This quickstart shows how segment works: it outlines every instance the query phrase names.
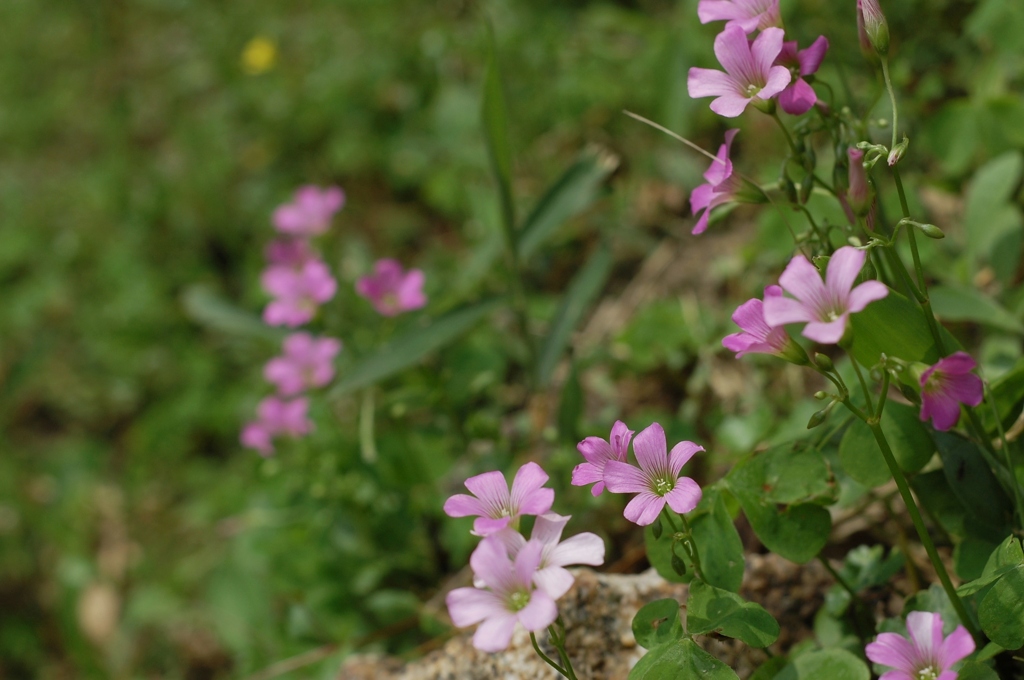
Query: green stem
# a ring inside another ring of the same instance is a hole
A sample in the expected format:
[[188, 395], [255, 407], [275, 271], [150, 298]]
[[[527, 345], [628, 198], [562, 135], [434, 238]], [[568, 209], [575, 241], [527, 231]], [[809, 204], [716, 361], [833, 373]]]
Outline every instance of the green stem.
[[1014, 499], [1019, 523], [1018, 528], [1024, 529], [1024, 500], [1022, 496], [1021, 484], [1017, 480], [1009, 449], [1009, 445], [995, 401], [987, 382], [983, 382], [986, 400], [991, 408], [1000, 438], [1001, 448], [1005, 458], [1005, 464], [1010, 473]]
[[893, 113], [892, 128], [892, 141], [890, 151], [897, 145], [898, 137], [898, 108], [894, 91], [891, 80], [889, 69], [887, 56], [881, 56], [881, 61], [883, 76], [888, 94], [890, 99]]
[[572, 664], [565, 647], [566, 637], [564, 624], [560, 616], [556, 620], [555, 624], [550, 625], [548, 628], [549, 635], [552, 643], [558, 652], [563, 665], [565, 676], [571, 680], [577, 680]]
[[853, 354], [848, 352], [850, 359], [855, 371], [865, 397], [867, 406], [869, 412], [874, 412], [875, 409], [873, 400], [859, 364]]
[[543, 660], [560, 674], [566, 677], [569, 677], [564, 669], [549, 657], [541, 650], [537, 641], [535, 633], [531, 631], [530, 636], [531, 642], [535, 651]]
[[861, 627], [859, 614], [864, 611], [867, 611], [866, 605], [862, 599], [843, 577], [832, 566], [826, 558], [819, 553], [817, 557], [820, 562], [841, 587], [850, 594], [853, 604], [854, 610], [850, 618], [858, 637], [862, 642], [866, 642], [867, 637]]
[[[984, 641], [977, 630], [957, 592], [926, 528], [907, 481], [897, 462], [877, 419], [871, 418], [865, 421], [871, 430], [895, 481], [920, 539], [939, 578], [943, 587], [962, 623], [980, 646]], [[848, 409], [853, 406], [846, 401]]]
[[687, 537], [687, 549], [692, 561], [695, 574], [703, 581], [706, 581], [703, 575], [698, 548], [693, 538], [692, 530], [684, 514], [679, 514]]
[[826, 236], [820, 229], [811, 212], [803, 204], [798, 204], [797, 208], [803, 212], [820, 242], [823, 246], [828, 247], [828, 242]]
[[798, 159], [802, 158], [802, 155], [799, 151], [790, 133], [778, 115], [777, 111], [773, 111], [770, 115], [776, 122], [783, 133], [794, 157]]

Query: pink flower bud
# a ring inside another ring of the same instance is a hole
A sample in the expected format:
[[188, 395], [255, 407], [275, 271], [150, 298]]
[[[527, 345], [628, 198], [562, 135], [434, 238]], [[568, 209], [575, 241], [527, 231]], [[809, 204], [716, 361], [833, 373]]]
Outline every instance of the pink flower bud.
[[866, 35], [868, 41], [876, 53], [881, 56], [887, 55], [890, 41], [889, 31], [886, 19], [879, 5], [877, 0], [857, 0], [859, 34]]

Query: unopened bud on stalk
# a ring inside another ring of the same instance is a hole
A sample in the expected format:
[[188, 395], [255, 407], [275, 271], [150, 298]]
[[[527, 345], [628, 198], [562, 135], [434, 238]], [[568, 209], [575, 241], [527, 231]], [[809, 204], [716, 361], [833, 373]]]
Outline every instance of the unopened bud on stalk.
[[921, 230], [924, 234], [930, 238], [938, 240], [939, 239], [943, 239], [945, 235], [943, 231], [935, 225], [931, 224], [917, 224], [917, 228]]
[[857, 0], [858, 20], [858, 32], [863, 50], [866, 41], [879, 56], [886, 56], [889, 49], [890, 36], [886, 19], [879, 5], [878, 0]]
[[825, 422], [829, 414], [835, 403], [834, 401], [827, 406], [819, 411], [815, 412], [808, 421], [807, 429], [812, 429], [821, 425]]
[[784, 169], [780, 182], [784, 194], [788, 202], [792, 204], [798, 204], [798, 197], [795, 185], [785, 170]]
[[834, 366], [832, 360], [826, 355], [819, 353], [815, 353], [814, 360], [815, 365], [823, 371], [830, 372], [834, 371]]
[[827, 398], [828, 398], [829, 394], [823, 391], [818, 391], [813, 395], [815, 399], [819, 400], [823, 400]]
[[806, 174], [802, 180], [801, 183], [799, 195], [800, 201], [804, 205], [808, 200], [813, 189], [814, 179], [811, 174]]
[[903, 140], [897, 144], [889, 153], [887, 160], [888, 165], [891, 167], [897, 164], [903, 157], [909, 145], [909, 138], [904, 134]]
[[848, 180], [849, 188], [847, 194], [847, 200], [853, 212], [858, 216], [864, 216], [868, 214], [873, 204], [873, 192], [869, 183], [864, 165], [864, 151], [851, 146], [847, 151], [849, 161], [848, 174]]

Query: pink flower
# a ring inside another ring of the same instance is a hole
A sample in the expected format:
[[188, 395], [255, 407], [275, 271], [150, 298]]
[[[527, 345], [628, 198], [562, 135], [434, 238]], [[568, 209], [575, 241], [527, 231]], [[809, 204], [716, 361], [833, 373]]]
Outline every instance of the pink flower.
[[629, 444], [634, 432], [628, 429], [622, 421], [616, 421], [612, 428], [608, 442], [598, 437], [587, 437], [577, 445], [577, 449], [587, 462], [578, 465], [573, 469], [571, 484], [577, 486], [582, 486], [593, 483], [592, 496], [600, 496], [605, 486], [603, 476], [606, 463], [611, 460], [617, 460], [626, 463]]
[[816, 269], [803, 255], [795, 255], [779, 279], [782, 288], [797, 299], [782, 297], [766, 297], [764, 304], [764, 318], [768, 325], [774, 327], [797, 322], [808, 322], [801, 334], [815, 341], [826, 344], [838, 343], [844, 335], [849, 314], [861, 311], [871, 302], [886, 297], [889, 289], [880, 282], [872, 280], [853, 288], [853, 284], [863, 266], [866, 256], [864, 252], [850, 246], [845, 246], [835, 251], [828, 264], [825, 283]]
[[475, 648], [488, 652], [501, 651], [508, 646], [517, 623], [532, 632], [542, 630], [554, 622], [558, 614], [554, 599], [542, 588], [535, 587], [533, 581], [542, 560], [544, 545], [536, 539], [525, 543], [512, 561], [502, 540], [492, 536], [484, 538], [471, 555], [470, 562], [475, 577], [485, 588], [457, 588], [447, 594], [446, 603], [453, 623], [459, 628], [480, 623], [473, 638]]
[[798, 51], [798, 45], [796, 41], [785, 42], [775, 63], [791, 70], [791, 82], [777, 97], [782, 109], [792, 115], [802, 115], [811, 109], [818, 100], [813, 88], [803, 78], [816, 73], [829, 47], [829, 42], [824, 36], [820, 36], [808, 48]]
[[306, 239], [297, 239], [285, 238], [272, 240], [265, 249], [265, 256], [270, 265], [280, 265], [299, 269], [307, 262], [315, 258]]
[[274, 264], [263, 272], [261, 280], [264, 289], [275, 298], [265, 309], [263, 316], [265, 322], [271, 325], [299, 326], [311, 320], [317, 311], [318, 305], [331, 299], [336, 291], [336, 282], [323, 262], [311, 259], [297, 268]]
[[733, 200], [738, 186], [738, 178], [732, 176], [733, 166], [729, 157], [732, 142], [739, 129], [727, 130], [725, 137], [725, 141], [720, 147], [716, 158], [703, 175], [707, 183], [698, 186], [691, 192], [690, 199], [691, 209], [695, 216], [703, 210], [692, 232], [694, 235], [702, 233], [707, 229], [710, 211], [714, 208]]
[[324, 233], [329, 228], [331, 217], [343, 206], [345, 197], [343, 192], [339, 187], [333, 186], [322, 189], [315, 186], [308, 185], [299, 188], [295, 193], [293, 202], [279, 206], [273, 213], [273, 224], [279, 232], [295, 236], [312, 236]]
[[309, 402], [306, 398], [287, 400], [271, 396], [262, 399], [257, 408], [257, 420], [246, 424], [243, 428], [240, 439], [244, 447], [256, 449], [264, 456], [270, 456], [274, 450], [272, 441], [275, 436], [284, 434], [293, 437], [299, 437], [313, 430], [313, 424], [307, 417]]
[[[782, 327], [770, 327], [764, 318], [764, 304], [761, 300], [754, 298], [740, 305], [732, 315], [732, 320], [741, 328], [741, 332], [728, 335], [721, 341], [724, 347], [736, 353], [736, 359], [751, 353], [763, 353], [776, 355], [798, 364], [807, 364], [806, 352], [791, 339]], [[772, 285], [765, 288], [764, 293], [765, 300], [784, 296], [781, 287]]]
[[890, 37], [886, 18], [877, 0], [857, 0], [858, 24], [858, 30], [862, 47], [866, 39], [877, 54], [884, 55], [888, 52]]
[[510, 491], [504, 475], [499, 471], [487, 472], [467, 479], [464, 484], [473, 495], [457, 494], [450, 497], [444, 504], [444, 512], [451, 517], [476, 516], [472, 533], [483, 536], [494, 533], [510, 525], [516, 529], [520, 515], [540, 515], [549, 512], [554, 499], [554, 490], [543, 487], [549, 477], [538, 464], [529, 461], [517, 471]]
[[294, 395], [310, 387], [319, 387], [329, 383], [334, 374], [333, 359], [341, 350], [342, 344], [339, 340], [329, 337], [316, 339], [307, 333], [295, 333], [288, 336], [283, 343], [283, 355], [270, 360], [264, 368], [264, 376], [267, 381], [277, 386], [279, 394], [286, 396]]
[[624, 517], [641, 526], [649, 525], [657, 518], [666, 503], [676, 512], [681, 514], [694, 510], [702, 496], [702, 491], [695, 481], [687, 477], [679, 477], [680, 470], [696, 452], [705, 449], [689, 441], [680, 442], [668, 453], [665, 433], [660, 424], [654, 423], [637, 435], [633, 442], [633, 448], [640, 468], [614, 459], [605, 464], [604, 480], [608, 490], [614, 493], [638, 493], [624, 509]]
[[424, 273], [417, 268], [404, 272], [401, 263], [392, 259], [381, 259], [374, 264], [374, 275], [361, 277], [356, 284], [357, 293], [372, 302], [378, 313], [385, 316], [394, 316], [401, 312], [422, 308], [426, 303], [426, 298], [422, 290], [424, 282]]
[[737, 24], [725, 28], [715, 39], [714, 51], [725, 72], [694, 67], [688, 71], [688, 90], [691, 97], [696, 98], [712, 96], [718, 97], [710, 104], [711, 110], [725, 117], [737, 117], [751, 103], [758, 105], [777, 95], [790, 83], [791, 75], [786, 67], [773, 65], [782, 49], [783, 30], [779, 28], [765, 28], [753, 42], [748, 41], [746, 32]]
[[894, 633], [880, 633], [874, 642], [867, 645], [865, 651], [867, 656], [872, 662], [893, 668], [882, 675], [880, 680], [956, 680], [958, 673], [951, 670], [951, 666], [975, 651], [975, 643], [968, 631], [960, 624], [948, 637], [943, 637], [943, 619], [939, 613], [914, 611], [907, 615], [906, 622], [910, 640]]
[[738, 26], [746, 33], [751, 33], [758, 29], [763, 30], [770, 27], [781, 27], [782, 23], [778, 0], [700, 0], [697, 10], [701, 24], [722, 20], [727, 20], [726, 27]]
[[941, 359], [922, 373], [920, 380], [922, 403], [920, 418], [923, 422], [931, 417], [936, 430], [947, 431], [956, 424], [960, 415], [960, 404], [978, 406], [983, 398], [983, 385], [981, 379], [971, 372], [977, 365], [971, 356], [964, 352], [959, 351], [949, 356]]
[[[558, 599], [568, 591], [575, 580], [564, 566], [584, 564], [594, 566], [601, 565], [604, 561], [605, 549], [603, 541], [596, 534], [585, 532], [560, 541], [563, 530], [571, 516], [563, 516], [553, 513], [537, 516], [531, 535], [531, 542], [540, 542], [543, 547], [539, 564], [533, 579], [534, 584], [554, 599]], [[504, 543], [510, 557], [514, 559], [528, 543], [519, 532], [507, 528], [492, 535]]]

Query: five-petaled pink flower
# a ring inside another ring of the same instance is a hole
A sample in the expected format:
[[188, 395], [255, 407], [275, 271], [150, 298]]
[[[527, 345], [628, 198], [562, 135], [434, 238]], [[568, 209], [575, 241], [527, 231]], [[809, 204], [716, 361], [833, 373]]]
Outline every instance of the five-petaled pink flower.
[[739, 184], [739, 178], [733, 176], [733, 166], [729, 157], [733, 139], [739, 130], [731, 129], [725, 133], [725, 142], [720, 146], [716, 159], [705, 172], [703, 176], [707, 183], [698, 186], [691, 192], [690, 199], [691, 209], [695, 216], [703, 210], [692, 232], [695, 236], [706, 231], [711, 210], [718, 206], [732, 201]]
[[654, 423], [634, 437], [633, 448], [640, 468], [617, 460], [610, 460], [605, 465], [604, 478], [607, 489], [614, 493], [638, 493], [624, 509], [624, 517], [641, 526], [649, 525], [656, 519], [666, 503], [676, 512], [681, 514], [694, 510], [702, 496], [702, 490], [693, 479], [679, 476], [681, 469], [695, 453], [705, 449], [689, 441], [684, 441], [674, 446], [670, 454], [667, 450], [666, 434], [660, 424]]
[[241, 442], [245, 447], [255, 449], [265, 456], [271, 455], [274, 450], [272, 441], [274, 437], [281, 434], [296, 437], [306, 434], [313, 429], [313, 424], [307, 417], [309, 402], [305, 397], [287, 400], [272, 396], [262, 399], [257, 408], [258, 420], [248, 423], [244, 426], [240, 436]]
[[629, 444], [634, 432], [627, 427], [622, 421], [616, 421], [612, 428], [609, 439], [605, 440], [594, 436], [587, 437], [577, 445], [577, 449], [587, 462], [577, 465], [572, 472], [571, 484], [577, 486], [584, 486], [588, 484], [594, 484], [591, 491], [593, 496], [601, 495], [604, 489], [604, 471], [607, 461], [616, 460], [625, 463], [627, 459]]
[[849, 315], [863, 310], [869, 303], [884, 298], [888, 293], [888, 288], [881, 282], [873, 280], [852, 287], [865, 261], [866, 253], [851, 246], [845, 246], [835, 251], [828, 263], [825, 283], [814, 265], [800, 253], [793, 258], [779, 279], [782, 288], [796, 298], [779, 297], [766, 297], [764, 304], [764, 317], [769, 326], [775, 327], [790, 323], [807, 322], [801, 334], [810, 339], [825, 344], [838, 343], [844, 336]]
[[336, 291], [336, 282], [325, 263], [317, 260], [311, 260], [304, 263], [298, 268], [281, 265], [273, 265], [264, 271], [261, 278], [263, 288], [275, 298], [265, 308], [263, 316], [265, 322], [271, 325], [299, 326], [311, 320], [318, 309], [318, 305], [331, 299]]
[[758, 29], [763, 30], [770, 27], [782, 27], [781, 14], [779, 8], [779, 0], [700, 0], [697, 10], [699, 18], [702, 24], [723, 20], [727, 21], [726, 27], [735, 25], [741, 28], [746, 33], [751, 33]]
[[427, 301], [422, 289], [424, 282], [424, 273], [417, 268], [405, 272], [401, 264], [393, 259], [381, 259], [375, 263], [373, 275], [361, 277], [357, 282], [356, 291], [371, 302], [379, 314], [386, 316], [394, 316], [401, 312], [422, 308]]
[[329, 227], [331, 218], [344, 204], [344, 193], [339, 187], [333, 186], [322, 189], [308, 184], [296, 190], [292, 203], [280, 205], [274, 212], [272, 219], [274, 226], [279, 232], [293, 236], [313, 236], [324, 233]]
[[867, 656], [872, 662], [893, 668], [882, 675], [880, 680], [956, 680], [958, 674], [950, 668], [975, 650], [975, 643], [968, 631], [960, 624], [948, 637], [943, 638], [943, 619], [939, 613], [915, 611], [907, 615], [906, 622], [910, 640], [894, 633], [880, 633], [874, 642], [867, 645], [865, 651]]
[[496, 652], [507, 648], [518, 622], [531, 632], [542, 630], [554, 622], [558, 614], [554, 598], [543, 589], [534, 586], [534, 579], [543, 556], [543, 544], [535, 539], [528, 542], [519, 550], [514, 560], [510, 559], [505, 544], [497, 537], [491, 536], [483, 539], [471, 555], [470, 563], [476, 580], [487, 588], [457, 588], [447, 594], [446, 603], [452, 621], [458, 628], [480, 623], [473, 637], [473, 645], [482, 651]]
[[444, 512], [451, 517], [476, 516], [472, 532], [483, 537], [509, 526], [517, 528], [520, 515], [540, 515], [550, 511], [554, 498], [554, 491], [549, 488], [542, 488], [549, 478], [540, 466], [533, 462], [528, 462], [517, 471], [510, 491], [503, 473], [496, 471], [487, 472], [467, 479], [464, 484], [473, 495], [457, 494], [450, 497], [444, 504]]
[[294, 395], [309, 387], [320, 387], [329, 383], [334, 374], [333, 359], [341, 350], [342, 344], [339, 340], [328, 337], [317, 339], [307, 333], [302, 332], [289, 335], [283, 342], [283, 355], [270, 360], [264, 368], [264, 376], [267, 381], [277, 386], [279, 394], [286, 396]]
[[[542, 543], [543, 548], [539, 565], [533, 577], [534, 584], [555, 599], [562, 597], [572, 586], [574, 578], [564, 567], [571, 565], [584, 565], [597, 566], [603, 564], [605, 552], [604, 544], [600, 537], [590, 532], [580, 533], [560, 542], [562, 531], [572, 516], [562, 516], [552, 512], [536, 517], [530, 541]], [[504, 543], [511, 558], [515, 559], [528, 542], [519, 532], [507, 528], [492, 535]]]
[[279, 265], [299, 269], [307, 262], [315, 258], [307, 240], [300, 238], [281, 238], [270, 241], [265, 250], [265, 257], [270, 265]]
[[746, 33], [739, 25], [727, 26], [714, 40], [714, 52], [726, 72], [694, 67], [688, 71], [688, 90], [691, 97], [696, 98], [712, 96], [717, 98], [709, 105], [712, 111], [726, 117], [738, 117], [750, 103], [759, 104], [776, 96], [790, 83], [791, 75], [788, 67], [773, 65], [782, 50], [783, 30], [779, 28], [765, 28], [753, 42], [748, 41]]
[[[724, 347], [736, 353], [736, 359], [751, 353], [763, 353], [776, 355], [798, 364], [807, 364], [806, 352], [793, 341], [781, 326], [772, 327], [764, 319], [764, 303], [759, 299], [754, 298], [740, 305], [732, 315], [732, 320], [741, 328], [741, 332], [728, 335], [721, 341]], [[783, 296], [782, 288], [773, 285], [765, 288], [764, 293], [765, 300]]]
[[829, 47], [829, 42], [825, 36], [819, 36], [808, 48], [798, 51], [797, 41], [784, 41], [782, 49], [775, 63], [791, 70], [791, 82], [778, 96], [779, 104], [783, 110], [792, 115], [802, 115], [811, 109], [817, 102], [817, 96], [814, 90], [803, 78], [816, 73]]
[[983, 398], [983, 385], [981, 379], [971, 372], [977, 365], [974, 359], [962, 350], [941, 359], [922, 373], [920, 380], [922, 402], [920, 417], [923, 422], [931, 417], [935, 429], [943, 431], [950, 430], [957, 422], [960, 415], [960, 404], [978, 406]]

